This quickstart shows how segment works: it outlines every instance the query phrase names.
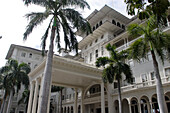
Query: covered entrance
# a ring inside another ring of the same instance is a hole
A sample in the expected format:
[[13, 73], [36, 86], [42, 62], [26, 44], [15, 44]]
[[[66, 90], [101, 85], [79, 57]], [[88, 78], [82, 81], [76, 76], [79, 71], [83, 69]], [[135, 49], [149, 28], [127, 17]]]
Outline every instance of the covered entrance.
[[[84, 98], [85, 90], [92, 84], [99, 84], [101, 93], [100, 96], [100, 102], [101, 110], [97, 109], [96, 108], [97, 112], [105, 113], [107, 113], [108, 110], [106, 108], [106, 112], [105, 111], [105, 107], [104, 88], [104, 84], [102, 81], [102, 76], [101, 78], [102, 72], [102, 70], [90, 65], [84, 63], [69, 59], [58, 56], [54, 56], [53, 58], [52, 75], [52, 80], [51, 85], [55, 85], [59, 86], [68, 87], [74, 88], [75, 93], [73, 111], [76, 113], [80, 112], [78, 109], [78, 105], [77, 102], [78, 98], [77, 95], [77, 91], [78, 89], [81, 90], [81, 109], [80, 107], [81, 112], [82, 113], [84, 113]], [[41, 88], [42, 84], [43, 76], [45, 65], [45, 59], [36, 69], [29, 74], [31, 87], [30, 91], [30, 95], [27, 113], [39, 113], [39, 109], [41, 101], [42, 87]], [[49, 94], [51, 92], [50, 90]], [[48, 107], [49, 109], [49, 104]]]

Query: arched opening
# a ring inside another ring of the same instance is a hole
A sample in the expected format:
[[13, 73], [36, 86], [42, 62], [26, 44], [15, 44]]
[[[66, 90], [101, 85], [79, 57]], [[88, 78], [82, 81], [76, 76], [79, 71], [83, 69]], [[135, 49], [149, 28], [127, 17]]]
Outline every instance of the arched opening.
[[61, 113], [63, 113], [63, 106], [61, 109]]
[[64, 113], [66, 113], [66, 107], [64, 107]]
[[153, 110], [152, 111], [156, 113], [158, 112], [159, 113], [159, 107], [157, 101], [157, 96], [158, 95], [154, 94], [151, 99], [152, 101], [152, 108]]
[[125, 29], [125, 25], [122, 24], [122, 29], [126, 30]]
[[100, 26], [97, 24], [96, 27], [96, 29]]
[[103, 24], [101, 20], [99, 24], [101, 26]]
[[170, 112], [170, 92], [166, 92], [168, 93], [165, 93], [165, 100], [167, 105], [168, 111], [168, 113]]
[[78, 109], [78, 113], [82, 112], [81, 111], [81, 106], [79, 104]]
[[129, 113], [129, 107], [128, 100], [127, 99], [123, 99], [122, 104], [123, 109], [123, 113]]
[[121, 27], [120, 23], [118, 22], [117, 21], [117, 26], [120, 27]]
[[149, 113], [150, 110], [151, 112], [151, 108], [149, 102], [149, 98], [145, 96], [143, 96], [140, 100], [141, 108], [141, 112], [144, 113]]
[[70, 113], [70, 108], [68, 106], [67, 111], [67, 113]]
[[132, 98], [131, 101], [131, 109], [132, 113], [138, 113], [139, 109], [138, 111], [138, 102], [136, 98]]
[[73, 113], [73, 106], [71, 106], [71, 113]]
[[114, 113], [119, 113], [119, 104], [117, 99], [114, 103], [115, 107], [115, 111], [117, 112]]
[[114, 20], [112, 20], [112, 24], [116, 25], [116, 21]]
[[95, 31], [95, 26], [93, 26], [93, 31]]
[[85, 98], [93, 98], [94, 97], [102, 95], [101, 94], [101, 89], [100, 84], [97, 84], [92, 86], [86, 91]]

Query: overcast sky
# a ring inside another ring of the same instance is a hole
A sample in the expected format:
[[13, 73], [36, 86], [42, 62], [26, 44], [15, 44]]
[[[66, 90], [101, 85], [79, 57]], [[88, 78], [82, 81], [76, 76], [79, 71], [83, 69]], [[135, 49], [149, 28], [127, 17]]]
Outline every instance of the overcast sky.
[[[25, 42], [24, 40], [23, 42], [23, 34], [25, 31], [26, 25], [28, 24], [28, 20], [23, 16], [26, 14], [34, 11], [36, 12], [45, 10], [43, 8], [36, 6], [30, 6], [28, 7], [24, 5], [23, 0], [1, 0], [0, 3], [0, 36], [2, 36], [2, 39], [0, 39], [0, 67], [4, 66], [6, 61], [5, 58], [11, 44], [14, 44], [26, 46], [34, 48], [40, 49], [41, 38], [47, 26], [47, 21], [42, 24], [42, 25], [37, 27], [32, 33]], [[126, 5], [124, 2], [124, 0], [87, 0], [87, 1], [91, 7], [91, 10], [89, 10], [81, 11], [84, 17], [87, 17], [90, 13], [96, 9], [99, 10], [106, 4], [121, 13], [127, 16], [128, 16], [126, 10]]]

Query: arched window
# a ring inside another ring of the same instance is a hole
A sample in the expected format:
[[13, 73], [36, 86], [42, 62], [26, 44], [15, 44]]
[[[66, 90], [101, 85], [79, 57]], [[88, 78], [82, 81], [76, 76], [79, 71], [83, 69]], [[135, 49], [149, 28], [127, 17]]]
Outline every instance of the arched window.
[[122, 24], [122, 29], [126, 30], [125, 29], [125, 25]]
[[117, 21], [117, 26], [120, 27], [121, 27], [120, 23], [118, 22]]
[[97, 24], [96, 27], [96, 29], [100, 26]]
[[95, 25], [93, 28], [93, 32], [95, 29]]
[[112, 24], [116, 25], [116, 21], [114, 20], [112, 20]]
[[101, 26], [102, 25], [102, 21], [101, 20], [99, 25]]

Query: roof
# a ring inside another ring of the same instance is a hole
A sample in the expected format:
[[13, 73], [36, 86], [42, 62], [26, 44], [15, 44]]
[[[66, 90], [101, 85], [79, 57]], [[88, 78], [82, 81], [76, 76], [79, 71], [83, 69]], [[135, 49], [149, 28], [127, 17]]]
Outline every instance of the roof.
[[31, 50], [37, 52], [41, 54], [42, 51], [34, 48], [24, 46], [12, 44], [11, 45], [8, 52], [6, 56], [6, 59], [9, 59], [11, 57], [14, 50], [14, 48], [18, 48], [27, 50]]

